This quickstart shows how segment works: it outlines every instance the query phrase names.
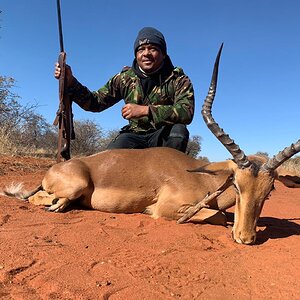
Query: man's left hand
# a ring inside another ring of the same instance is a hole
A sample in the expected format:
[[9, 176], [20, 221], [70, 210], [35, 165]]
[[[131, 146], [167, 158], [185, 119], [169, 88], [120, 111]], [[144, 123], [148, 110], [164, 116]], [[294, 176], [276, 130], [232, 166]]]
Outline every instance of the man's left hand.
[[145, 116], [147, 116], [149, 112], [149, 108], [150, 107], [141, 105], [133, 104], [126, 104], [122, 109], [121, 113], [122, 113], [123, 118], [128, 120], [134, 118], [139, 118]]

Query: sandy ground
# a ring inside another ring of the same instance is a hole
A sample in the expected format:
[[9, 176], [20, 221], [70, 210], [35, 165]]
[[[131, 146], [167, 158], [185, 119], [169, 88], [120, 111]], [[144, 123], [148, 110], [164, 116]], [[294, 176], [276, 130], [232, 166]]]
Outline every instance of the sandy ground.
[[[64, 213], [49, 213], [39, 207], [11, 198], [0, 196], [0, 299], [156, 299], [300, 299], [300, 189], [289, 189], [277, 182], [275, 190], [265, 205], [259, 223], [257, 244], [253, 246], [244, 246], [234, 243], [231, 238], [231, 226], [225, 227], [220, 226], [187, 224], [181, 225], [161, 219], [156, 221], [145, 215], [108, 214], [76, 207]], [[45, 172], [53, 162], [49, 160], [16, 157], [12, 158], [0, 156], [0, 188], [10, 183], [23, 181], [28, 189], [38, 185]], [[232, 220], [232, 213], [228, 213], [228, 218]]]

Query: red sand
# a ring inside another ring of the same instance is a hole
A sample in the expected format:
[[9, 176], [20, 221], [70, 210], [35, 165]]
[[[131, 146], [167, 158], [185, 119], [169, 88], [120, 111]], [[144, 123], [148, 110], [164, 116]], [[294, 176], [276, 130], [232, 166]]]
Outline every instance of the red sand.
[[[161, 219], [156, 221], [145, 215], [109, 214], [75, 207], [67, 212], [58, 214], [46, 212], [41, 208], [12, 198], [0, 197], [0, 299], [7, 299], [148, 299], [188, 299], [300, 299], [300, 189], [287, 189], [280, 183], [276, 183], [276, 190], [265, 204], [258, 226], [258, 240], [255, 246], [244, 246], [234, 243], [231, 237], [231, 227], [188, 224], [181, 225]], [[53, 162], [48, 160], [16, 157], [0, 157], [0, 189], [9, 183], [24, 181], [26, 188], [33, 188], [39, 184], [46, 170]]]

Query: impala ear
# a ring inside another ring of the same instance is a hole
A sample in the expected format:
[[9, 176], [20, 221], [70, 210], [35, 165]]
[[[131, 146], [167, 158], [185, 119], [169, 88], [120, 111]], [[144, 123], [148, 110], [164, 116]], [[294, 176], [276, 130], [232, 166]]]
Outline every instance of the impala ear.
[[227, 161], [209, 163], [209, 164], [202, 166], [199, 168], [191, 170], [186, 170], [189, 172], [194, 172], [205, 173], [213, 175], [215, 175], [221, 172], [232, 173], [236, 172], [235, 171], [238, 167], [236, 163], [232, 160], [225, 160]]
[[299, 176], [287, 175], [278, 175], [276, 179], [283, 183], [286, 186], [290, 188], [300, 188], [300, 178]]
[[300, 177], [293, 172], [292, 172], [285, 168], [281, 166], [276, 170], [276, 175], [275, 179], [281, 182], [286, 186], [290, 188], [300, 188]]

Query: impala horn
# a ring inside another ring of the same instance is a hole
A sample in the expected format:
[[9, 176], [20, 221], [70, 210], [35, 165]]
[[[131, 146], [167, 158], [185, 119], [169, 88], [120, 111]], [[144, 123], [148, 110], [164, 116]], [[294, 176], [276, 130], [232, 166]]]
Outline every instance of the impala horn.
[[291, 145], [292, 146], [287, 147], [272, 158], [267, 161], [262, 167], [262, 169], [268, 172], [272, 172], [273, 171], [277, 168], [283, 163], [294, 155], [300, 152], [300, 141], [299, 139], [296, 143]]
[[211, 111], [216, 92], [218, 72], [219, 62], [223, 46], [223, 42], [217, 55], [215, 63], [212, 77], [207, 97], [206, 98], [202, 107], [202, 115], [205, 122], [208, 127], [211, 131], [232, 155], [234, 160], [239, 168], [247, 168], [251, 166], [251, 163], [245, 154], [240, 148], [219, 126], [215, 121], [212, 116]]

